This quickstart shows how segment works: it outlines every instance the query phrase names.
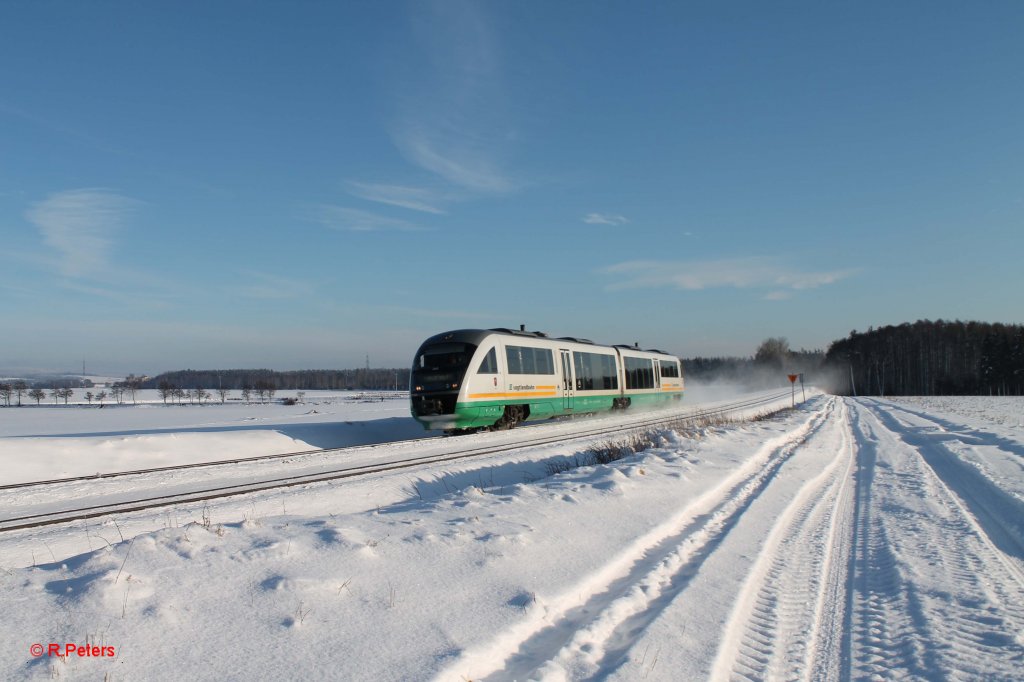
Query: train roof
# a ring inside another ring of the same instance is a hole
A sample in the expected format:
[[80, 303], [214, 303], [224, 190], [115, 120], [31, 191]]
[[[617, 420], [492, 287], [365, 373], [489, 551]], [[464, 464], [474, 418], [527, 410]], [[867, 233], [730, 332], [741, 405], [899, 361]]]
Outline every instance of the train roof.
[[421, 348], [435, 343], [456, 342], [467, 343], [479, 346], [489, 336], [497, 334], [551, 341], [566, 341], [579, 344], [591, 345], [596, 347], [617, 348], [631, 351], [663, 355], [673, 357], [670, 353], [656, 349], [642, 349], [635, 345], [623, 344], [610, 345], [598, 344], [588, 339], [573, 337], [559, 337], [551, 338], [548, 334], [538, 331], [528, 331], [524, 329], [515, 330], [507, 328], [494, 328], [490, 329], [465, 329], [448, 331], [430, 337], [421, 344]]

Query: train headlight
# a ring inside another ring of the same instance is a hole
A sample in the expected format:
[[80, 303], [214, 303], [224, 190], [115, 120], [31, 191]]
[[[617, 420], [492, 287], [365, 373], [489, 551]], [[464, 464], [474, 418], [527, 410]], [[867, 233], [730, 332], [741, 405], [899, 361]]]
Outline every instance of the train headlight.
[[415, 386], [414, 390], [417, 392], [421, 392], [423, 389], [423, 387], [421, 386]]
[[459, 384], [458, 383], [454, 383], [450, 385], [452, 389], [457, 389], [459, 388]]

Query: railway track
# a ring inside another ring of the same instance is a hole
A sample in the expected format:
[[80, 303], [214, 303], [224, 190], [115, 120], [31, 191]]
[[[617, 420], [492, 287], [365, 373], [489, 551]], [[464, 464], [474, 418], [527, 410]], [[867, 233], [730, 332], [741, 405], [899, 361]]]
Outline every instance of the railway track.
[[[413, 457], [391, 462], [343, 467], [312, 473], [276, 477], [238, 484], [214, 486], [182, 493], [155, 495], [117, 503], [96, 504], [36, 514], [28, 514], [0, 519], [0, 533], [41, 527], [180, 504], [190, 504], [266, 491], [414, 468], [430, 464], [456, 461], [530, 447], [604, 436], [615, 437], [677, 422], [696, 421], [724, 416], [738, 411], [753, 409], [776, 402], [788, 395], [789, 391], [780, 392], [684, 413], [675, 412], [631, 421], [627, 424], [605, 425], [572, 434], [541, 435], [512, 443], [459, 448], [441, 453]], [[343, 455], [371, 450], [381, 444], [324, 449], [152, 468], [0, 486], [0, 490], [22, 489], [96, 480], [202, 468], [219, 467], [269, 460], [280, 460], [319, 455]], [[437, 436], [403, 442], [407, 444], [435, 443], [444, 438]]]

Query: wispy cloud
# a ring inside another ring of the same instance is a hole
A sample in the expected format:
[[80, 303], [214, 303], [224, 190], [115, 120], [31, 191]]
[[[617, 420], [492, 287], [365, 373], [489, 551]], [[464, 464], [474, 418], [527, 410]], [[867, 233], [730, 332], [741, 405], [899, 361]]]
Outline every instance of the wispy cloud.
[[115, 234], [123, 227], [125, 220], [138, 202], [105, 189], [79, 189], [59, 192], [36, 204], [26, 212], [26, 218], [38, 228], [46, 244], [58, 252], [58, 268], [65, 276], [78, 277], [99, 273], [109, 266], [109, 256]]
[[434, 214], [443, 214], [447, 212], [438, 206], [444, 199], [428, 189], [388, 184], [375, 184], [350, 181], [346, 183], [349, 193], [353, 196], [370, 201], [396, 206], [412, 210]]
[[412, 163], [459, 187], [480, 193], [504, 193], [516, 189], [517, 185], [502, 167], [502, 158], [514, 136], [508, 123], [508, 108], [499, 66], [498, 41], [484, 13], [487, 6], [473, 1], [445, 1], [414, 4], [413, 28], [415, 36], [422, 49], [422, 59], [401, 78], [406, 79], [397, 95], [399, 103], [398, 115], [392, 129], [392, 138], [399, 151]]
[[458, 133], [435, 129], [418, 128], [404, 130], [396, 136], [396, 142], [401, 150], [411, 161], [456, 185], [474, 191], [488, 193], [503, 193], [511, 191], [515, 186], [497, 167], [496, 163], [479, 144], [470, 144]]
[[630, 222], [628, 219], [622, 215], [616, 214], [590, 213], [583, 217], [583, 222], [588, 224], [607, 225], [622, 225]]
[[771, 290], [763, 297], [769, 300], [781, 300], [790, 296], [795, 291], [811, 289], [831, 284], [857, 273], [856, 269], [847, 269], [827, 271], [804, 271], [790, 267], [776, 259], [764, 257], [705, 261], [630, 261], [617, 264], [601, 270], [602, 274], [616, 276], [619, 280], [606, 286], [607, 290], [622, 290], [646, 288], [674, 288], [682, 290], [700, 290], [716, 288], [763, 289]]
[[403, 220], [380, 215], [372, 212], [331, 205], [321, 205], [316, 208], [316, 220], [328, 228], [342, 231], [365, 232], [390, 230], [409, 231], [423, 230], [423, 228], [413, 223]]

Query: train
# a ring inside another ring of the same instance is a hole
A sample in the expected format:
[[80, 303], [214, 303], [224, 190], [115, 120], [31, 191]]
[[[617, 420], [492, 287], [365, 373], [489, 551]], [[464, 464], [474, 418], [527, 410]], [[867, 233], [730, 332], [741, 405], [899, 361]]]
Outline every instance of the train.
[[511, 428], [523, 422], [533, 422], [567, 415], [586, 414], [682, 401], [684, 393], [684, 378], [680, 358], [659, 350], [643, 350], [636, 345], [600, 345], [586, 339], [570, 337], [550, 338], [546, 333], [521, 329], [460, 329], [435, 335], [425, 340], [416, 352], [410, 376], [411, 414], [426, 430], [441, 430], [450, 434]]

